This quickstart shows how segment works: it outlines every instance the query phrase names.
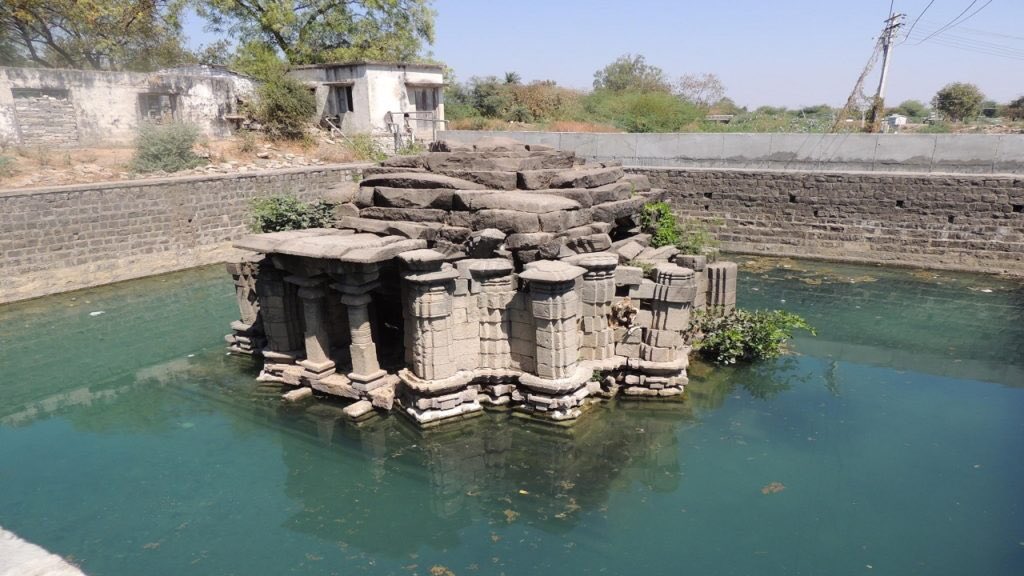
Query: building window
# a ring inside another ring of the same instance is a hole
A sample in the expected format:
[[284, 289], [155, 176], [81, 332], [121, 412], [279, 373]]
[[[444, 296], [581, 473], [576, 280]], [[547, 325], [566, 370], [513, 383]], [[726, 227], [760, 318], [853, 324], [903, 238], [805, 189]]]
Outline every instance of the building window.
[[409, 98], [416, 111], [437, 111], [439, 100], [439, 89], [432, 87], [409, 87]]
[[178, 96], [174, 94], [158, 93], [144, 93], [139, 95], [139, 100], [140, 116], [142, 120], [154, 122], [167, 122], [172, 121], [178, 118]]
[[329, 89], [325, 112], [325, 116], [332, 117], [339, 117], [346, 113], [354, 111], [353, 90], [353, 86], [330, 86]]

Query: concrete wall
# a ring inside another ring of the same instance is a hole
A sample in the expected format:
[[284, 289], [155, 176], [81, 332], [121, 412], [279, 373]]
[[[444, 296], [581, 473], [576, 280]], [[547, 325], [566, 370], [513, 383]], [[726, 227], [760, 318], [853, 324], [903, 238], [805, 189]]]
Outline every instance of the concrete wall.
[[245, 233], [247, 211], [252, 198], [290, 193], [306, 200], [317, 198], [330, 189], [353, 188], [366, 164], [355, 164], [292, 169], [243, 174], [188, 177], [4, 191], [0, 191], [0, 302], [12, 301], [192, 267], [222, 261], [233, 253], [229, 242]]
[[788, 256], [996, 273], [1005, 272], [1024, 276], [1024, 176], [1008, 176], [792, 172], [740, 170], [658, 168], [632, 168], [636, 172], [648, 175], [655, 186], [666, 188], [670, 202], [682, 216], [707, 221], [726, 251], [778, 256]]
[[143, 93], [169, 93], [178, 95], [178, 113], [181, 120], [195, 123], [206, 135], [220, 137], [230, 135], [230, 126], [224, 117], [237, 111], [237, 99], [249, 97], [253, 90], [252, 81], [238, 76], [190, 74], [172, 70], [154, 73], [106, 72], [73, 70], [0, 67], [0, 142], [28, 145], [47, 145], [46, 141], [37, 142], [23, 136], [20, 129], [12, 90], [21, 88], [67, 90], [75, 113], [75, 125], [68, 128], [77, 130], [77, 141], [82, 144], [131, 142], [135, 138], [140, 121], [139, 95]]
[[676, 166], [680, 167], [802, 170], [820, 171], [843, 170], [886, 172], [987, 173], [1024, 173], [1024, 134], [1002, 135], [900, 134], [780, 134], [694, 133], [651, 134], [447, 131], [439, 137], [464, 142], [494, 136], [511, 137], [528, 143], [545, 144], [561, 150], [575, 150], [579, 155], [595, 160], [619, 160], [628, 166]]

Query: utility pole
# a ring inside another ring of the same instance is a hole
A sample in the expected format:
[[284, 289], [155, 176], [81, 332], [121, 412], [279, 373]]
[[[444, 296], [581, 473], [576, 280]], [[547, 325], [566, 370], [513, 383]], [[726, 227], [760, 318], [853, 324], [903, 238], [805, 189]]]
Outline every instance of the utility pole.
[[884, 112], [884, 102], [886, 83], [888, 75], [889, 64], [893, 49], [893, 42], [899, 29], [904, 25], [903, 20], [905, 14], [891, 13], [885, 24], [881, 37], [882, 51], [882, 69], [878, 86], [871, 111], [868, 132], [879, 132], [881, 117]]

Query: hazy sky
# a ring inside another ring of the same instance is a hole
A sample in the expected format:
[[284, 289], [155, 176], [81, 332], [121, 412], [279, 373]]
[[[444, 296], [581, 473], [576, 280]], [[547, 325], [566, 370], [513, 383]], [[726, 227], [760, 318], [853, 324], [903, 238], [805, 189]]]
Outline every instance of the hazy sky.
[[[519, 0], [508, 2], [473, 0], [435, 0], [437, 37], [431, 52], [454, 69], [458, 79], [516, 71], [526, 80], [552, 79], [569, 87], [590, 88], [594, 72], [624, 53], [643, 54], [649, 63], [660, 67], [672, 78], [687, 73], [713, 72], [720, 77], [734, 101], [746, 106], [777, 105], [843, 104], [873, 49], [889, 9], [890, 0], [732, 0], [706, 1], [618, 0]], [[977, 0], [964, 16], [981, 9], [968, 20], [916, 46], [917, 42], [949, 22], [971, 5], [971, 0], [935, 0], [914, 28], [911, 39], [894, 47], [887, 100], [891, 105], [910, 98], [927, 101], [947, 82], [962, 81], [977, 84], [990, 98], [1004, 103], [1024, 93], [1024, 0]], [[930, 0], [894, 0], [895, 11], [907, 14], [907, 30]], [[205, 41], [200, 22], [190, 19], [186, 29], [193, 44]], [[877, 85], [878, 64], [865, 87], [870, 94]]]

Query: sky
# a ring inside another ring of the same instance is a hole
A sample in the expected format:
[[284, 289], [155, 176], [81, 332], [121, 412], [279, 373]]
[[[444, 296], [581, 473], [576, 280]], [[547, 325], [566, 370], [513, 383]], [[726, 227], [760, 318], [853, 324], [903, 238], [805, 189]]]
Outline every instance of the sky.
[[[552, 80], [569, 87], [590, 89], [594, 72], [624, 54], [643, 54], [648, 63], [662, 68], [670, 79], [689, 73], [714, 73], [723, 81], [728, 96], [741, 105], [752, 107], [765, 105], [793, 107], [823, 103], [843, 105], [870, 56], [890, 9], [890, 0], [676, 0], [517, 0], [513, 3], [478, 0], [436, 0], [436, 41], [428, 51], [453, 69], [458, 80], [517, 71], [525, 81]], [[1024, 0], [956, 0], [892, 0], [894, 12], [907, 14], [904, 34], [920, 15], [908, 41], [901, 38], [892, 50], [886, 99], [890, 106], [910, 98], [928, 102], [941, 86], [956, 81], [975, 83], [990, 99], [1005, 103], [1024, 94]], [[186, 32], [192, 46], [211, 41], [197, 17], [186, 20]], [[925, 38], [962, 13], [970, 18], [932, 38]], [[865, 91], [872, 94], [878, 83], [879, 63], [865, 84]]]

